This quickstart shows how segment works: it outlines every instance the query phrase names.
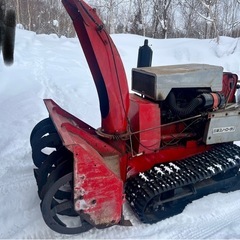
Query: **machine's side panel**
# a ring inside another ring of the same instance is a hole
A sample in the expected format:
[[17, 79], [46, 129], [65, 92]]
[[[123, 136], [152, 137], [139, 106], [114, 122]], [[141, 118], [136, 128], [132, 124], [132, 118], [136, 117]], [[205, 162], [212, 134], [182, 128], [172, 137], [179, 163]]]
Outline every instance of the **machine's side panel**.
[[237, 141], [239, 140], [240, 132], [240, 110], [238, 109], [235, 110], [231, 109], [230, 110], [226, 110], [218, 111], [213, 113], [209, 113], [209, 118], [208, 122], [206, 126], [205, 133], [203, 139], [206, 144], [214, 144], [218, 143], [227, 142]]
[[122, 216], [122, 205], [124, 200], [123, 191], [123, 182], [104, 164], [101, 156], [89, 145], [82, 140], [78, 145], [74, 147], [74, 194], [75, 210], [88, 222], [94, 226], [99, 227], [105, 227], [119, 223]]
[[133, 143], [133, 148], [136, 154], [143, 153], [150, 153], [157, 149], [159, 149], [161, 141], [161, 126], [160, 109], [158, 104], [139, 97], [138, 95], [132, 94], [130, 96], [130, 108], [129, 115], [131, 126], [131, 130], [134, 134], [132, 135], [131, 139]]

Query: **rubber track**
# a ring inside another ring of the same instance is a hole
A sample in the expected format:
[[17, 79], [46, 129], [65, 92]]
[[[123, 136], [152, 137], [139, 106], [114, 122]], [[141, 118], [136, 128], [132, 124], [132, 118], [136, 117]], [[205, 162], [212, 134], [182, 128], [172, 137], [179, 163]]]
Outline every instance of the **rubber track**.
[[192, 185], [196, 183], [212, 177], [218, 174], [223, 173], [231, 169], [240, 167], [240, 147], [234, 144], [226, 143], [217, 146], [214, 148], [201, 154], [182, 160], [156, 165], [151, 169], [127, 180], [125, 188], [126, 198], [133, 210], [138, 216], [141, 221], [146, 223], [150, 223], [144, 215], [144, 210], [148, 203], [152, 198], [165, 192], [186, 186]]

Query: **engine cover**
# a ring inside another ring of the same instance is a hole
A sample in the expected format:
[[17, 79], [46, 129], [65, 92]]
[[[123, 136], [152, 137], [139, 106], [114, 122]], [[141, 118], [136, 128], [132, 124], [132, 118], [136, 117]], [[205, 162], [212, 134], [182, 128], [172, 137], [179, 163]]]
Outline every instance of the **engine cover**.
[[209, 119], [205, 129], [203, 140], [206, 144], [213, 144], [217, 143], [230, 142], [239, 140], [240, 132], [240, 108], [236, 108], [238, 109], [231, 109], [219, 110], [215, 112], [209, 113], [208, 118], [209, 116]]
[[136, 68], [132, 69], [132, 90], [136, 92], [144, 95], [152, 99], [157, 101], [161, 101], [165, 100], [172, 88], [208, 88], [212, 91], [222, 91], [222, 84], [223, 68], [219, 66], [210, 65], [202, 64], [184, 64], [182, 65], [174, 65], [166, 66], [152, 67]]

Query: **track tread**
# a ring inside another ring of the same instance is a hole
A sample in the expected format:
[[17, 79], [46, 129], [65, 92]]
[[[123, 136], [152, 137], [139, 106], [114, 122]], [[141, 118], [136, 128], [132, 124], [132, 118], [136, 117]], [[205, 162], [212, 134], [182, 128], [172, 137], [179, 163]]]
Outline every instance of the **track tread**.
[[[130, 204], [130, 205], [141, 221], [147, 223], [153, 223], [152, 220], [145, 216], [144, 212], [152, 198], [157, 196], [161, 197], [161, 195], [171, 193], [172, 190], [183, 188], [187, 186], [190, 190], [192, 188], [194, 194], [194, 184], [198, 183], [203, 181], [223, 174], [232, 169], [240, 168], [240, 147], [231, 143], [225, 143], [219, 145], [212, 149], [201, 154], [183, 160], [156, 165], [151, 169], [143, 173], [139, 173], [138, 175], [127, 180], [125, 188], [126, 198]], [[164, 218], [158, 219], [161, 220], [174, 214], [168, 216], [164, 209]], [[182, 208], [182, 203], [180, 203], [179, 208]], [[169, 212], [173, 211], [170, 207]], [[176, 210], [178, 212], [177, 207]]]

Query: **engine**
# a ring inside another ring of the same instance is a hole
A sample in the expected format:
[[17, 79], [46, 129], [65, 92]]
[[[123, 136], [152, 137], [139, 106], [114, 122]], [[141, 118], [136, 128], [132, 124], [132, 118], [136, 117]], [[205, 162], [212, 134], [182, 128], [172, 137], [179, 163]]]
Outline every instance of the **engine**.
[[223, 73], [223, 67], [203, 64], [185, 64], [183, 65], [178, 65], [155, 67], [134, 68], [132, 72], [132, 90], [141, 95], [141, 98], [146, 99], [159, 106], [161, 127], [160, 134], [160, 146], [166, 146], [183, 144], [187, 141], [193, 139], [206, 144], [211, 144], [223, 142], [229, 142], [237, 140], [240, 133], [238, 119], [240, 112], [234, 108], [235, 104], [235, 94], [237, 86], [237, 75], [228, 73]]

